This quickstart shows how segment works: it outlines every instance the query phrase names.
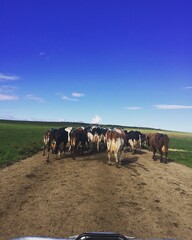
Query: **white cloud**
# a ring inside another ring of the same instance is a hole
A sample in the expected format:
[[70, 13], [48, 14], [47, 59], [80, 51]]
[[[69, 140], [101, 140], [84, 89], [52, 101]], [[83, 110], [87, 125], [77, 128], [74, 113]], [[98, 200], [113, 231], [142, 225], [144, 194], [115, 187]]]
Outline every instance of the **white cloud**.
[[102, 120], [100, 116], [99, 115], [95, 115], [92, 119], [91, 123], [93, 124], [97, 124], [101, 123]]
[[126, 109], [131, 110], [138, 110], [142, 108], [138, 107], [125, 107]]
[[183, 109], [192, 109], [192, 106], [178, 105], [169, 105], [157, 104], [159, 105], [154, 105], [155, 108], [160, 109], [168, 110]]
[[80, 100], [78, 98], [86, 96], [84, 95], [86, 94], [74, 92], [70, 95], [73, 97], [69, 97], [65, 95], [64, 95], [61, 93], [56, 93], [57, 96], [61, 96], [61, 99], [67, 101], [72, 101], [76, 102]]
[[25, 96], [28, 100], [33, 100], [38, 102], [42, 102], [41, 103], [46, 101], [43, 99], [43, 98], [35, 96], [31, 94], [29, 94]]
[[18, 95], [17, 97], [14, 93], [13, 95], [14, 90], [18, 89], [17, 88], [13, 86], [3, 85], [1, 86], [0, 87], [0, 101], [13, 101], [18, 99]]
[[80, 97], [84, 97], [86, 95], [82, 93], [73, 92], [72, 95], [74, 97], [78, 97], [76, 98]]
[[18, 80], [19, 78], [19, 77], [15, 75], [11, 75], [5, 74], [0, 73], [0, 82], [5, 82], [9, 81]]
[[63, 95], [63, 93], [59, 92], [57, 93], [56, 94], [56, 95], [61, 97], [61, 99], [67, 101], [71, 101], [76, 102], [80, 100], [77, 98], [83, 97], [86, 95], [84, 93], [72, 92], [71, 97], [67, 96], [68, 95]]
[[61, 97], [62, 100], [71, 101], [77, 101], [79, 100], [75, 98], [71, 98], [69, 97], [64, 95], [64, 96]]
[[14, 95], [1, 94], [0, 92], [0, 101], [13, 101], [18, 99], [18, 96]]

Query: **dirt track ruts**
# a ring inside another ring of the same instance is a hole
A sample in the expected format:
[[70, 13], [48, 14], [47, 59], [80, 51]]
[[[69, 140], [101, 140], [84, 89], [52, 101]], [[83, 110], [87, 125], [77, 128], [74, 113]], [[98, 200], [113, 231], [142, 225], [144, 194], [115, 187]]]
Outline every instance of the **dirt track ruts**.
[[192, 240], [192, 169], [176, 163], [172, 162], [165, 164], [152, 160], [152, 153], [144, 150], [132, 156], [130, 152], [124, 153], [124, 160], [121, 167], [111, 166], [107, 166], [107, 157], [106, 153], [101, 153], [82, 156], [78, 156], [74, 161], [69, 155], [60, 160], [56, 160], [51, 155], [51, 163], [47, 163], [41, 152], [32, 157], [0, 170], [0, 239], [4, 240], [20, 236], [42, 236], [62, 238], [88, 231], [112, 231], [121, 233], [130, 236], [147, 238], [162, 237], [169, 237], [188, 240]]

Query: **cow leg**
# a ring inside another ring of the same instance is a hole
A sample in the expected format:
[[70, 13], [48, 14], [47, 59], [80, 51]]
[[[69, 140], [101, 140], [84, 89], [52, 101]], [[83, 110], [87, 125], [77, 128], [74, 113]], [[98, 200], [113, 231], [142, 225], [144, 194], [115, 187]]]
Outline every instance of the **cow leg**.
[[74, 160], [75, 158], [75, 146], [71, 146], [71, 155]]
[[[68, 142], [65, 142], [63, 148], [63, 155], [64, 157], [67, 149], [67, 146]], [[67, 150], [70, 151], [70, 149]], [[70, 147], [71, 149], [71, 146]]]
[[97, 141], [97, 150], [99, 153], [99, 147], [100, 143], [101, 142]]
[[71, 156], [74, 160], [74, 146], [71, 146]]
[[118, 153], [116, 152], [114, 152], [114, 156], [115, 156], [116, 163], [118, 163]]
[[163, 153], [164, 152], [160, 152], [161, 157], [160, 160], [161, 163], [167, 163], [167, 153], [164, 153], [165, 155], [165, 159], [163, 159]]
[[50, 160], [49, 156], [50, 152], [50, 144], [48, 142], [47, 152], [47, 156], [46, 161], [49, 162]]
[[52, 149], [52, 154], [54, 154], [56, 149], [57, 145], [55, 140], [53, 140], [50, 146], [51, 151]]
[[60, 151], [59, 147], [60, 147], [58, 144], [58, 142], [55, 147], [54, 152], [56, 155], [55, 159], [58, 160], [60, 157]]
[[134, 147], [132, 150], [132, 155], [136, 154], [136, 149]]
[[48, 152], [46, 160], [48, 163], [50, 161], [49, 154], [49, 152]]
[[61, 153], [59, 149], [56, 155], [56, 160], [59, 160], [61, 156]]
[[120, 152], [121, 153], [118, 152], [114, 153], [114, 154], [116, 162], [116, 166], [119, 167], [121, 166], [121, 157], [122, 153]]
[[119, 156], [119, 164], [121, 164], [123, 152], [124, 151], [120, 151]]
[[163, 146], [161, 150], [162, 152], [162, 156], [164, 153], [165, 159], [162, 161], [165, 163], [167, 163], [168, 150], [166, 146]]
[[68, 151], [71, 151], [71, 146], [70, 144]]
[[89, 148], [89, 142], [87, 140], [85, 142], [84, 149], [86, 152]]
[[161, 154], [160, 157], [160, 162], [163, 163], [164, 162], [163, 158], [163, 154]]
[[43, 156], [45, 156], [45, 152], [46, 146], [44, 144], [43, 152]]
[[157, 160], [155, 158], [155, 155], [157, 151], [156, 149], [153, 149], [153, 158], [152, 156], [153, 160]]
[[92, 152], [93, 152], [93, 144], [90, 140], [88, 143], [88, 149], [89, 153]]
[[45, 156], [45, 151], [43, 151], [43, 156]]
[[85, 140], [83, 140], [82, 145], [82, 155], [84, 155], [85, 150], [86, 152], [87, 141]]
[[71, 150], [71, 156], [74, 160], [75, 158], [75, 154], [76, 144], [76, 140], [73, 138], [72, 137], [70, 142]]
[[121, 164], [122, 152], [115, 152], [114, 154], [116, 162], [116, 164]]
[[85, 145], [85, 143], [82, 143], [82, 145], [81, 154], [84, 155]]
[[160, 157], [160, 161], [162, 164], [163, 160], [163, 153], [161, 149], [159, 149]]
[[112, 165], [111, 162], [111, 154], [112, 153], [108, 152], [108, 165]]
[[165, 156], [164, 164], [165, 163], [169, 162], [167, 161], [167, 157], [168, 153], [166, 151]]

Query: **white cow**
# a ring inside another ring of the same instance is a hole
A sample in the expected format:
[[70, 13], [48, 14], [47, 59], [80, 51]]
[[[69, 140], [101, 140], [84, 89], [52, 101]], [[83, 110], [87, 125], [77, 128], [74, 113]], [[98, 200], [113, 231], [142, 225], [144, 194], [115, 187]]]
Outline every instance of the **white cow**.
[[113, 129], [109, 129], [106, 134], [107, 144], [108, 162], [109, 165], [111, 165], [111, 155], [114, 154], [116, 162], [117, 163], [121, 163], [122, 157], [122, 153], [124, 149], [125, 143], [126, 142], [125, 139], [126, 138], [124, 130], [119, 128], [115, 128]]

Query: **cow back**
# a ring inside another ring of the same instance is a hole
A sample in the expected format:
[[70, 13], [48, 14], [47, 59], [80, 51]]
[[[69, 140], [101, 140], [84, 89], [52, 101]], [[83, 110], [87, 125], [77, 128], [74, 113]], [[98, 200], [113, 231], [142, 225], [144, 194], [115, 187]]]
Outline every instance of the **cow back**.
[[121, 138], [125, 139], [126, 135], [125, 137], [125, 133], [123, 129], [117, 128], [113, 128], [115, 129], [108, 129], [106, 133], [107, 141], [110, 139], [110, 140], [114, 139], [116, 142], [117, 138]]

